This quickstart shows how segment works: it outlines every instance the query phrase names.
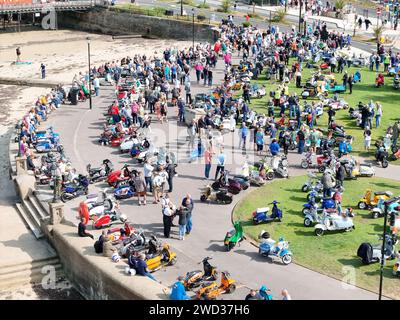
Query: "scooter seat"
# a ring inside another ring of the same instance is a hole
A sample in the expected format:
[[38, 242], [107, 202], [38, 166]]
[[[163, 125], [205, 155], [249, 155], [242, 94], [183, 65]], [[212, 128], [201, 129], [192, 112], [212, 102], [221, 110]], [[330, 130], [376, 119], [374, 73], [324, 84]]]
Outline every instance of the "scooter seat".
[[262, 208], [257, 208], [256, 213], [260, 213], [269, 212], [270, 208], [268, 207], [264, 207]]

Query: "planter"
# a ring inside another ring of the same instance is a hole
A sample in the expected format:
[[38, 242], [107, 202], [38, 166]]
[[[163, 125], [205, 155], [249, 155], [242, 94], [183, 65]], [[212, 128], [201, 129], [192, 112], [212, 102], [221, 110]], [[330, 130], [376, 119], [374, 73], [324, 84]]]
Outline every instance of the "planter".
[[172, 10], [166, 10], [165, 13], [166, 16], [173, 16], [174, 15], [174, 11]]

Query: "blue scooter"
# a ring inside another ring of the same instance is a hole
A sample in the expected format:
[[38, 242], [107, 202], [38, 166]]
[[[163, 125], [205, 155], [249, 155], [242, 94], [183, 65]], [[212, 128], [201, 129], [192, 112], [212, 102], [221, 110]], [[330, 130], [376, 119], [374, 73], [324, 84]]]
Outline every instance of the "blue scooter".
[[283, 237], [280, 237], [277, 243], [271, 239], [268, 232], [262, 231], [260, 237], [262, 240], [259, 246], [259, 252], [262, 256], [267, 257], [279, 257], [284, 265], [289, 265], [292, 261], [292, 254], [289, 248], [289, 242], [285, 241]]
[[253, 222], [254, 224], [258, 224], [264, 222], [271, 222], [276, 220], [280, 222], [281, 222], [283, 216], [282, 212], [283, 211], [278, 208], [277, 204], [280, 203], [275, 200], [271, 203], [273, 206], [271, 215], [267, 215], [270, 209], [269, 207], [260, 208], [256, 208], [258, 209], [252, 213], [253, 217]]
[[89, 184], [89, 182], [86, 176], [80, 175], [78, 177], [78, 181], [75, 183], [73, 182], [65, 185], [62, 190], [61, 197], [62, 202], [67, 202], [67, 201], [75, 198], [81, 195], [87, 195], [89, 192], [88, 188]]
[[127, 199], [132, 197], [135, 196], [136, 192], [133, 183], [130, 182], [130, 183], [123, 185], [115, 189], [114, 194], [115, 198], [118, 200]]
[[[336, 207], [335, 201], [331, 198], [323, 198], [321, 204], [319, 208], [318, 206], [318, 210], [321, 211], [324, 209], [335, 209]], [[310, 213], [312, 209], [316, 202], [314, 198], [311, 198], [307, 203], [303, 204], [303, 208], [302, 213], [305, 215]]]

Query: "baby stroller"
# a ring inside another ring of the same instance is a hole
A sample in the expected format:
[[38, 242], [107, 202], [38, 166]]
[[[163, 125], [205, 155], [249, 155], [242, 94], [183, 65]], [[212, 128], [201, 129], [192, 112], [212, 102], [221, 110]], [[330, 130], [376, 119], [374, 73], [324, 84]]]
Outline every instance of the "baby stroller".
[[361, 82], [361, 75], [360, 71], [356, 71], [353, 78], [353, 83]]

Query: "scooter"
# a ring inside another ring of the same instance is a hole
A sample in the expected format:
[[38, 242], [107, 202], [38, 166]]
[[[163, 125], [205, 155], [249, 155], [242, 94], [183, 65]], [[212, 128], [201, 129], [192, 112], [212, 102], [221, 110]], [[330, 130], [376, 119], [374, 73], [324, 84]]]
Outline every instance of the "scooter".
[[270, 239], [270, 234], [262, 229], [259, 238], [262, 239], [259, 248], [259, 254], [265, 257], [279, 257], [284, 265], [289, 265], [292, 261], [292, 253], [289, 249], [289, 242], [285, 241], [283, 237], [280, 237], [278, 243]]
[[243, 228], [240, 221], [235, 221], [234, 224], [234, 230], [232, 230], [226, 233], [226, 235], [224, 239], [224, 245], [227, 250], [227, 251], [231, 251], [236, 245], [242, 241], [243, 241]]
[[276, 173], [282, 177], [284, 178], [288, 178], [289, 177], [288, 168], [288, 162], [286, 156], [273, 156], [271, 160], [271, 166], [275, 173]]
[[34, 146], [35, 150], [39, 153], [49, 152], [53, 151], [57, 151], [57, 147], [59, 146], [58, 142], [52, 142], [48, 139], [41, 139], [36, 142]]
[[280, 222], [282, 221], [282, 219], [283, 215], [281, 210], [280, 210], [276, 204], [280, 203], [274, 200], [271, 204], [273, 205], [272, 212], [270, 216], [268, 216], [268, 213], [270, 209], [269, 207], [259, 208], [255, 209], [257, 210], [252, 213], [253, 218], [253, 222], [254, 224], [258, 224], [264, 222], [271, 222], [276, 220]]
[[187, 273], [184, 280], [184, 286], [186, 290], [191, 290], [189, 289], [195, 288], [199, 286], [203, 283], [207, 281], [216, 281], [218, 277], [218, 272], [216, 267], [212, 266], [209, 262], [212, 258], [208, 257], [206, 257], [198, 264], [202, 263], [203, 265], [203, 270], [205, 271], [198, 270], [192, 271]]
[[202, 287], [198, 290], [196, 294], [196, 298], [202, 300], [215, 300], [220, 294], [227, 293], [233, 293], [236, 289], [235, 280], [231, 278], [230, 274], [226, 270], [221, 273], [221, 282], [219, 286], [216, 282], [204, 283]]
[[315, 227], [315, 235], [320, 236], [321, 236], [327, 231], [334, 231], [339, 230], [350, 231], [354, 229], [355, 229], [355, 227], [352, 218], [348, 217], [345, 217], [337, 215], [332, 215], [329, 213], [324, 209], [322, 216], [322, 220], [321, 223], [316, 224]]
[[400, 253], [397, 254], [398, 259], [396, 263], [394, 264], [392, 272], [394, 276], [400, 277]]
[[303, 185], [301, 189], [302, 192], [311, 192], [309, 191], [314, 190], [318, 189], [318, 191], [322, 191], [322, 184], [318, 179], [318, 178], [315, 174], [311, 173], [306, 174], [308, 175], [309, 179]]
[[170, 266], [175, 265], [177, 261], [177, 257], [176, 252], [172, 251], [169, 245], [168, 244], [164, 244], [162, 248], [161, 252], [150, 258], [146, 260], [147, 266], [150, 272], [154, 272], [160, 269], [165, 266]]
[[103, 160], [103, 161], [101, 166], [97, 168], [91, 168], [91, 164], [88, 164], [86, 168], [88, 173], [89, 179], [89, 183], [92, 183], [105, 180], [110, 173], [111, 171], [112, 173], [113, 166], [111, 161], [107, 159]]
[[[363, 264], [369, 264], [375, 262], [381, 262], [382, 256], [382, 244], [374, 245], [374, 246], [369, 243], [362, 243], [359, 247], [357, 251], [357, 256], [361, 258]], [[395, 246], [396, 242], [394, 238], [390, 235], [386, 234], [385, 241], [384, 260], [396, 258]], [[378, 239], [383, 240], [382, 236]]]
[[61, 196], [61, 201], [65, 203], [69, 200], [73, 199], [81, 195], [87, 195], [88, 193], [88, 188], [89, 182], [86, 176], [80, 175], [78, 177], [78, 181], [75, 183], [71, 183], [64, 186], [60, 198]]
[[201, 202], [212, 201], [225, 204], [231, 204], [233, 200], [232, 195], [229, 194], [227, 190], [216, 190], [218, 191], [213, 190], [211, 186], [207, 185], [205, 188], [201, 189], [201, 193], [200, 200]]
[[[385, 200], [381, 198], [377, 201], [376, 207], [374, 207], [371, 211], [371, 217], [374, 219], [381, 217], [385, 215]], [[397, 212], [400, 207], [400, 202], [398, 201], [392, 201], [388, 206], [388, 211], [389, 213], [393, 211]]]
[[114, 195], [117, 200], [127, 199], [132, 197], [135, 196], [136, 192], [134, 185], [130, 180], [127, 184], [118, 186], [114, 191]]
[[374, 208], [378, 203], [379, 199], [383, 199], [385, 201], [389, 199], [393, 196], [393, 193], [389, 191], [381, 192], [374, 192], [374, 196], [372, 199], [372, 191], [371, 189], [367, 189], [364, 196], [359, 201], [357, 207], [362, 210]]
[[242, 188], [239, 182], [232, 179], [228, 178], [228, 174], [226, 172], [222, 172], [222, 173], [218, 181], [215, 181], [211, 186], [215, 191], [221, 189], [227, 189], [228, 192], [234, 194], [238, 194], [242, 189]]

